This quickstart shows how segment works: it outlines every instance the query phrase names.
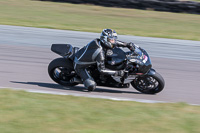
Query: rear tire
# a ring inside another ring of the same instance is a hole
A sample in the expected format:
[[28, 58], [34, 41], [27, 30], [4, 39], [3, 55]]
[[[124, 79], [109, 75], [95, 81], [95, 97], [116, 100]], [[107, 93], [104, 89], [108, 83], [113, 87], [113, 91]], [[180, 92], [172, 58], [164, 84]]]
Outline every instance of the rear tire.
[[52, 80], [61, 85], [66, 86], [74, 86], [78, 84], [79, 83], [71, 83], [70, 81], [75, 75], [76, 77], [76, 74], [73, 68], [73, 62], [71, 60], [63, 58], [57, 58], [50, 62], [49, 66], [48, 67], [48, 73]]
[[159, 73], [155, 72], [155, 74], [150, 75], [146, 75], [138, 77], [133, 81], [131, 83], [132, 86], [137, 90], [143, 93], [148, 94], [155, 94], [160, 92], [164, 89], [165, 83], [164, 79], [163, 78]]

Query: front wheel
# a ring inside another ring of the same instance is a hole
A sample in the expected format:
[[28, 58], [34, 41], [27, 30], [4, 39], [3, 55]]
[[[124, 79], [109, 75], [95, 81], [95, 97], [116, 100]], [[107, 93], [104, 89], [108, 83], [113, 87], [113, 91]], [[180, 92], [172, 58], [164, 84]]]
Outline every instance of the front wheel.
[[70, 80], [71, 79], [75, 76], [76, 76], [76, 74], [73, 68], [73, 62], [71, 60], [63, 58], [58, 58], [54, 60], [49, 64], [48, 69], [49, 76], [50, 76], [52, 80], [53, 80], [57, 83], [64, 86], [74, 86], [78, 84], [79, 83], [71, 83]]
[[153, 73], [155, 74], [146, 75], [137, 77], [134, 81], [131, 82], [131, 85], [137, 90], [143, 93], [148, 94], [153, 94], [161, 92], [163, 90], [165, 83], [164, 79], [163, 78], [159, 73], [155, 72]]

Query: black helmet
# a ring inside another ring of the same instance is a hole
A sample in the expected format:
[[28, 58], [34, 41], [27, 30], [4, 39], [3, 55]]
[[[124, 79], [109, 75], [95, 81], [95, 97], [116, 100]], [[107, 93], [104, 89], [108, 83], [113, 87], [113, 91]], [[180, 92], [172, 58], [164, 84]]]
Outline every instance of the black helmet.
[[108, 48], [114, 48], [116, 42], [117, 36], [117, 32], [116, 34], [115, 30], [109, 29], [104, 29], [101, 34], [100, 39], [103, 44], [102, 43], [103, 47]]

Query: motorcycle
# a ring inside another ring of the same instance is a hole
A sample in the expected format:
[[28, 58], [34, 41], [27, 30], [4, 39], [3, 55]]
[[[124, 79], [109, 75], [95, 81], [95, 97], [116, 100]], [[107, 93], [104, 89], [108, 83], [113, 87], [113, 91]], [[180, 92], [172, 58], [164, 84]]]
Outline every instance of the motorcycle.
[[[136, 46], [134, 52], [130, 51], [126, 52], [120, 48], [116, 47], [113, 49], [108, 49], [105, 53], [105, 64], [106, 68], [113, 70], [125, 70], [125, 76], [119, 76], [101, 75], [97, 68], [97, 65], [92, 65], [86, 69], [94, 79], [98, 86], [102, 86], [120, 88], [129, 88], [130, 84], [138, 91], [147, 94], [155, 94], [161, 92], [165, 86], [165, 82], [162, 76], [152, 68], [152, 64], [150, 58], [148, 54], [145, 50], [140, 47]], [[73, 67], [73, 63], [76, 52], [80, 49], [78, 47], [74, 47], [69, 44], [52, 44], [51, 50], [61, 56], [63, 58], [58, 58], [51, 61], [48, 67], [48, 73], [52, 80], [59, 84], [63, 86], [74, 86], [82, 83], [81, 79], [76, 73]]]

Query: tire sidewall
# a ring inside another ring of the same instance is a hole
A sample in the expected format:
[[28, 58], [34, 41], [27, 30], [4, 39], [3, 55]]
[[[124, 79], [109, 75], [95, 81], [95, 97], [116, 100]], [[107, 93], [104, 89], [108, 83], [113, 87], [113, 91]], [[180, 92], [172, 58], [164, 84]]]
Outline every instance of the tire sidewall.
[[70, 69], [70, 71], [71, 71], [75, 70], [73, 68], [73, 63], [70, 59], [60, 58], [56, 58], [58, 59], [53, 59], [55, 60], [51, 61], [48, 67], [48, 73], [52, 80], [61, 85], [66, 86], [74, 86], [78, 84], [76, 83], [66, 83], [62, 82], [54, 77], [53, 73], [55, 69], [55, 68], [60, 67], [64, 67]]
[[153, 73], [155, 74], [146, 75], [149, 76], [150, 76], [157, 80], [159, 84], [158, 87], [157, 87], [154, 89], [149, 91], [143, 90], [142, 91], [139, 87], [138, 89], [137, 86], [135, 84], [135, 80], [131, 82], [131, 85], [137, 90], [143, 93], [148, 94], [155, 94], [160, 92], [164, 89], [165, 83], [165, 82], [162, 76], [157, 72]]

